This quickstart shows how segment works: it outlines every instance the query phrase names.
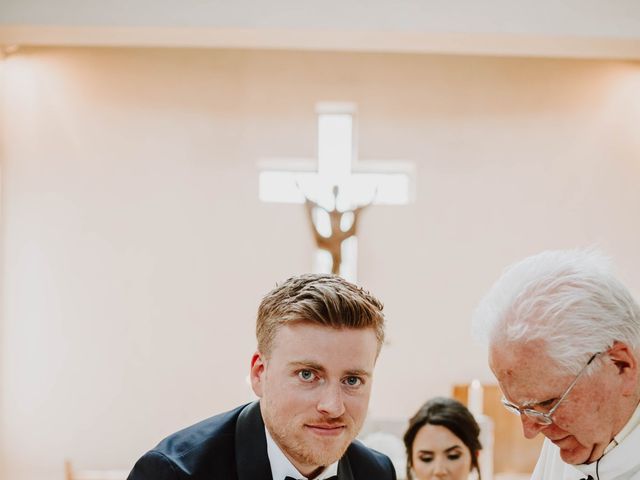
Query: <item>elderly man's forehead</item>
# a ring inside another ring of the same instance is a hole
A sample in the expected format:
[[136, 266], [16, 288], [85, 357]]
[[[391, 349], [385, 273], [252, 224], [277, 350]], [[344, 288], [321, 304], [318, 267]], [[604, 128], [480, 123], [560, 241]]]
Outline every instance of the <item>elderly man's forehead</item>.
[[559, 384], [564, 381], [553, 361], [547, 354], [543, 344], [539, 342], [523, 342], [525, 343], [499, 344], [493, 344], [490, 348], [489, 364], [497, 380], [504, 395], [508, 401], [520, 406], [530, 406], [548, 400], [550, 394], [555, 394]]
[[551, 359], [546, 352], [546, 347], [543, 340], [533, 340], [531, 341], [513, 342], [509, 343], [503, 342], [495, 342], [490, 345], [489, 354], [489, 364], [494, 373], [500, 372], [501, 374], [510, 376], [520, 370], [527, 369], [533, 363], [537, 365], [551, 363]]

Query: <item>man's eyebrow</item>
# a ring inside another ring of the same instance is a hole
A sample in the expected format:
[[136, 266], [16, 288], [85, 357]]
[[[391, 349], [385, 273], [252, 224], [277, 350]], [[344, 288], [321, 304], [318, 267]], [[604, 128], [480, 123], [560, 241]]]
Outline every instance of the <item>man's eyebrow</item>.
[[297, 361], [292, 361], [288, 363], [288, 365], [296, 367], [302, 367], [317, 370], [324, 370], [324, 367], [323, 367], [319, 364], [313, 361], [309, 360], [295, 360]]
[[526, 409], [531, 409], [537, 406], [541, 406], [544, 404], [554, 401], [557, 397], [551, 397], [549, 398], [541, 401], [536, 399], [531, 399], [527, 400], [520, 405], [520, 408]]
[[348, 371], [344, 373], [349, 376], [353, 376], [370, 377], [371, 373], [366, 370], [356, 369], [354, 370], [348, 370]]

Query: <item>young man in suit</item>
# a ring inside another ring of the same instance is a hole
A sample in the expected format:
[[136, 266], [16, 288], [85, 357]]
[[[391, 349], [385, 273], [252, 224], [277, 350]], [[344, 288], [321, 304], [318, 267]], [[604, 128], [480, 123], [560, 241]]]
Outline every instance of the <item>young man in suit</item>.
[[290, 480], [295, 479], [384, 480], [397, 478], [392, 464], [386, 456], [371, 450], [354, 440], [365, 419], [370, 395], [374, 366], [384, 339], [384, 320], [381, 303], [367, 292], [337, 276], [320, 274], [308, 274], [289, 279], [266, 295], [259, 306], [256, 329], [258, 347], [252, 358], [250, 374], [253, 389], [260, 400], [208, 419], [168, 437], [136, 463], [127, 480]]

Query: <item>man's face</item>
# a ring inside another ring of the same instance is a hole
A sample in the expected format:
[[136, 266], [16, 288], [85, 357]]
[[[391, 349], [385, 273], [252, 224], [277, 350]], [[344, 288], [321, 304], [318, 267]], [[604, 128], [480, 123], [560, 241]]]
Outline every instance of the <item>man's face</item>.
[[280, 327], [276, 334], [268, 358], [256, 351], [252, 361], [251, 375], [254, 392], [260, 397], [261, 412], [266, 426], [276, 443], [302, 474], [309, 474], [319, 467], [329, 465], [341, 457], [362, 426], [366, 415], [372, 384], [372, 375], [378, 351], [377, 339], [373, 329], [336, 329], [303, 322]]
[[[592, 375], [581, 375], [573, 389], [557, 408], [552, 417], [554, 421], [551, 425], [540, 425], [525, 415], [521, 415], [524, 436], [531, 439], [540, 432], [560, 448], [560, 455], [564, 462], [571, 464], [591, 463], [601, 457], [613, 437], [622, 427], [628, 418], [621, 407], [623, 395], [632, 395], [635, 389], [632, 378], [637, 373], [629, 371], [630, 366], [616, 363], [617, 352], [613, 349], [601, 355], [604, 365], [594, 365], [595, 369]], [[545, 352], [545, 347], [542, 341], [491, 346], [489, 363], [507, 400], [517, 406], [548, 412], [558, 401], [576, 376], [563, 373]]]

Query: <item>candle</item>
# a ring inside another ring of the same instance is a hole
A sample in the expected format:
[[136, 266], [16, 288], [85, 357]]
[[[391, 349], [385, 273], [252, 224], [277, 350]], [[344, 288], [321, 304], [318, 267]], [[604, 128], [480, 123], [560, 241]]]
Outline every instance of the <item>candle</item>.
[[477, 418], [483, 414], [483, 393], [482, 386], [479, 380], [475, 379], [471, 382], [468, 394], [468, 407], [471, 413]]

